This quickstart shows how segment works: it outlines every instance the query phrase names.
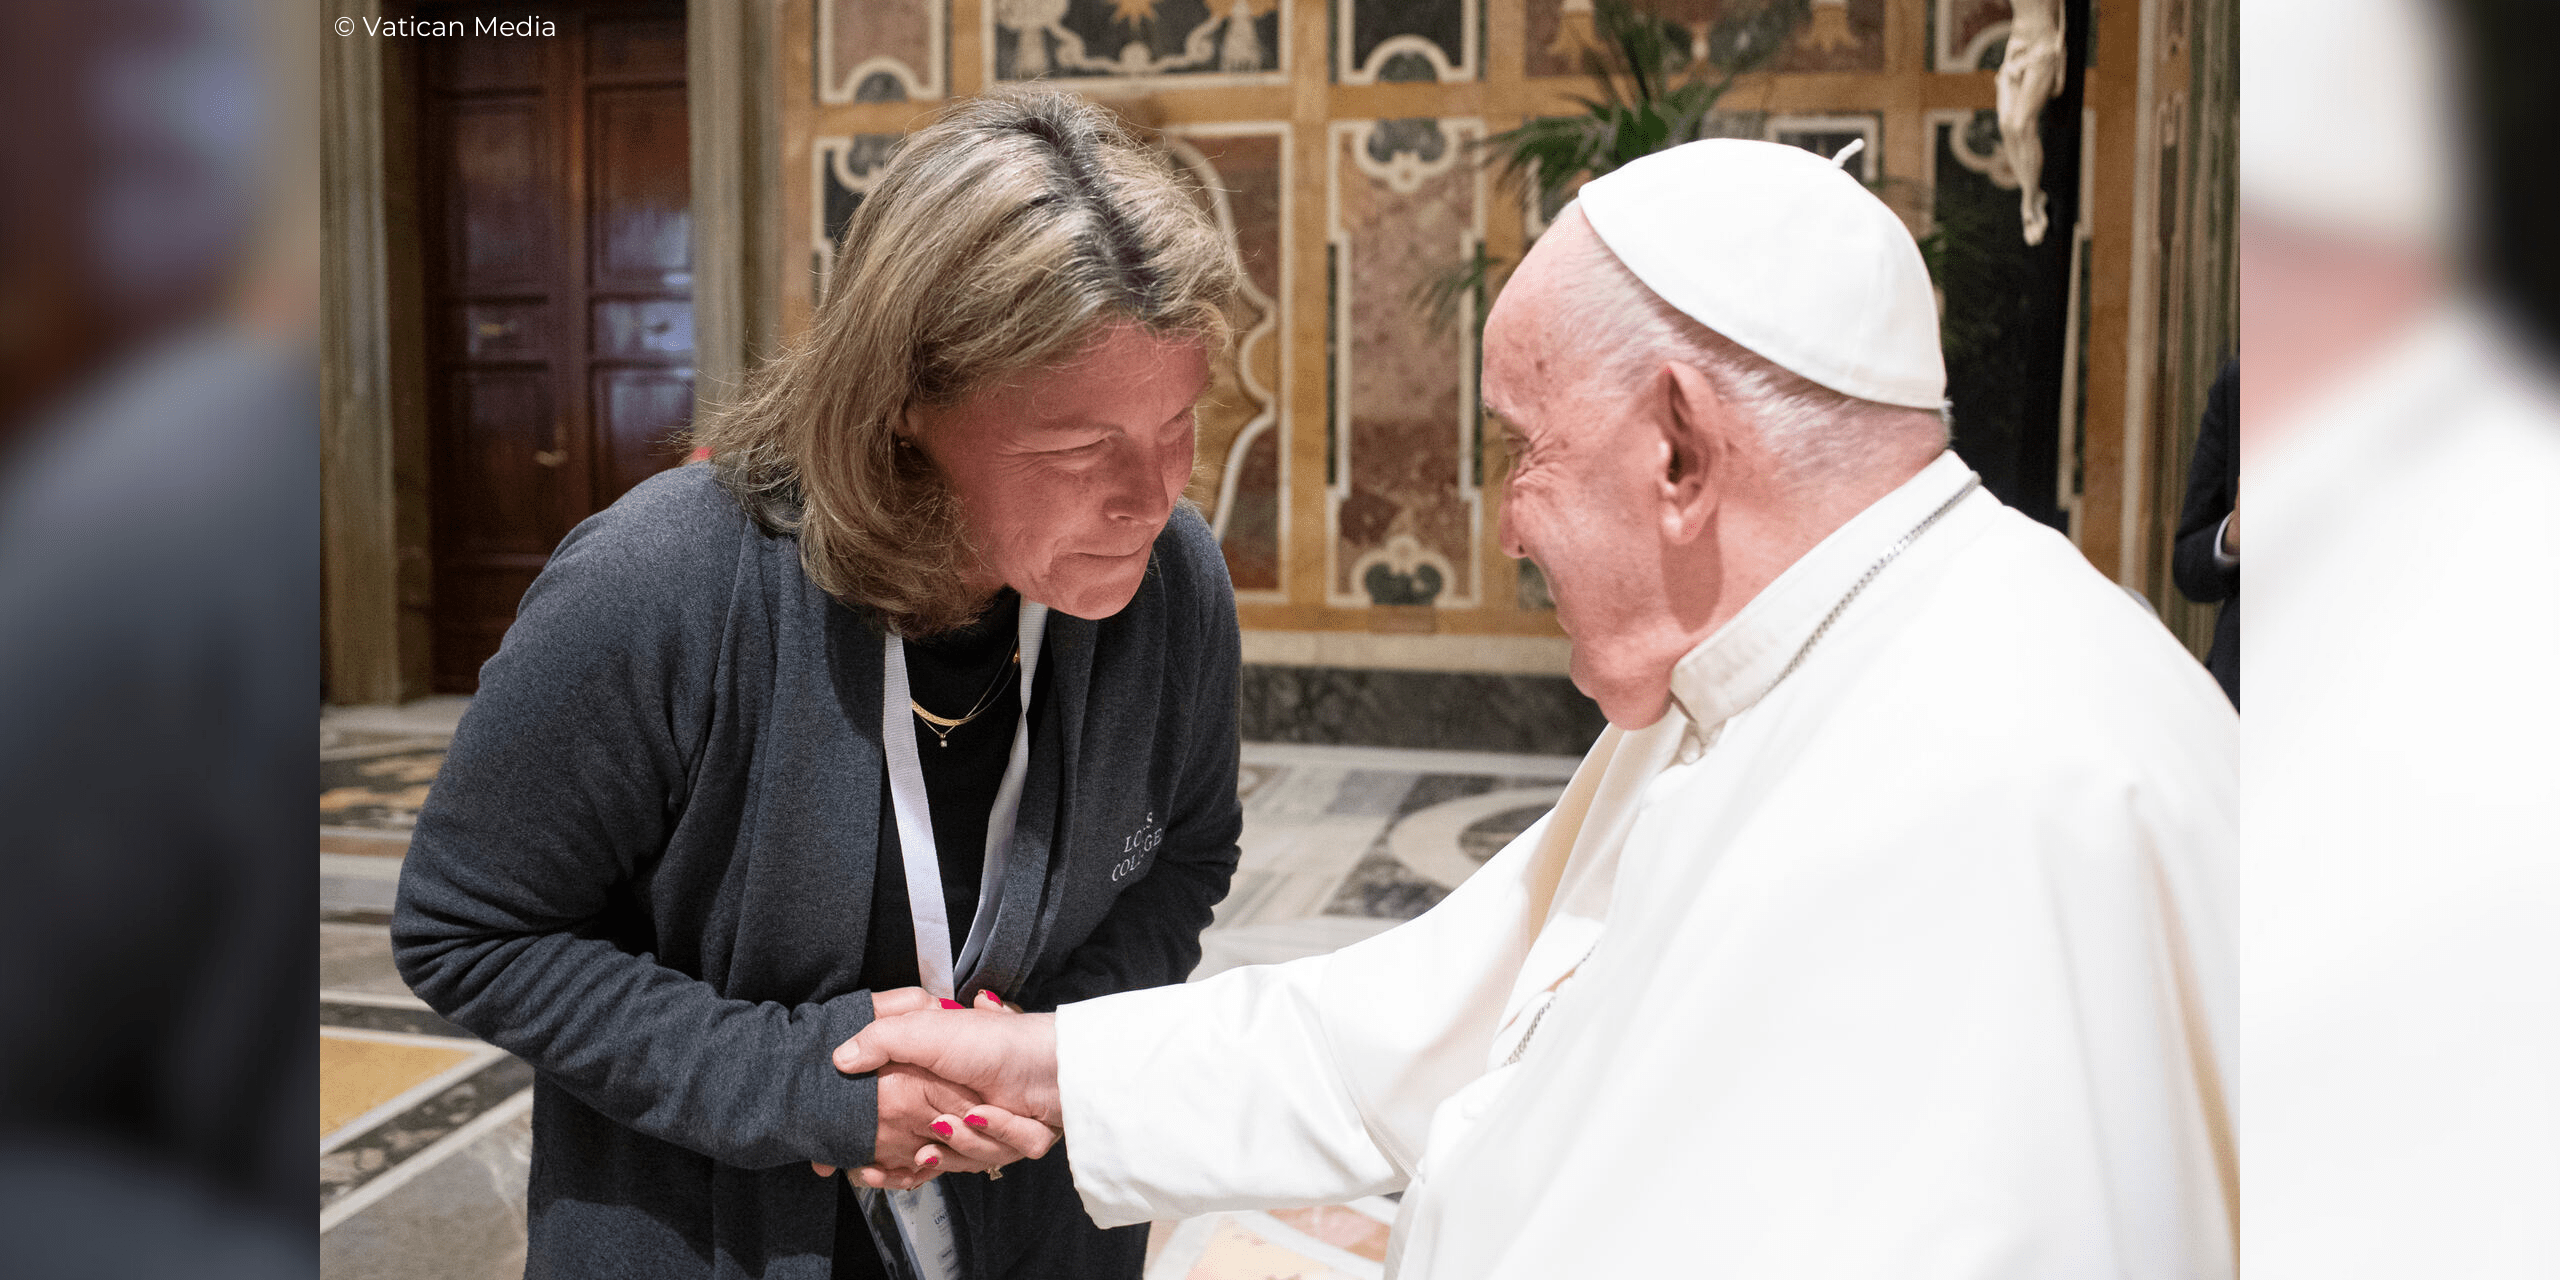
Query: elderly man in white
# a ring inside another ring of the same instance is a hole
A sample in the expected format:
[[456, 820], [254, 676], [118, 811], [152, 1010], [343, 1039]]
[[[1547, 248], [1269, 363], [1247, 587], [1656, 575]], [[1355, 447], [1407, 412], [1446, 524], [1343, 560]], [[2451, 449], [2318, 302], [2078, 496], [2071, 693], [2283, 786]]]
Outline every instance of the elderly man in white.
[[[1545, 568], [1573, 648], [1573, 677], [1611, 720], [1556, 808], [1429, 914], [1342, 952], [1023, 1015], [991, 1004], [880, 1021], [836, 1052], [847, 1072], [905, 1059], [975, 1088], [992, 1104], [953, 1119], [955, 1150], [1041, 1122], [1062, 1129], [1086, 1209], [1102, 1225], [1403, 1192], [1390, 1272], [1432, 1278], [1679, 1275], [1810, 1278], [2228, 1277], [2237, 1251], [2231, 1076], [2237, 718], [2200, 665], [2064, 539], [1999, 504], [1947, 447], [1933, 291], [1911, 237], [1886, 206], [1822, 158], [1767, 143], [1707, 140], [1650, 157], [1592, 183], [1516, 272], [1486, 327], [1485, 395], [1512, 439], [1503, 542]], [[906, 1186], [914, 1172], [865, 1169], [865, 1181]]]

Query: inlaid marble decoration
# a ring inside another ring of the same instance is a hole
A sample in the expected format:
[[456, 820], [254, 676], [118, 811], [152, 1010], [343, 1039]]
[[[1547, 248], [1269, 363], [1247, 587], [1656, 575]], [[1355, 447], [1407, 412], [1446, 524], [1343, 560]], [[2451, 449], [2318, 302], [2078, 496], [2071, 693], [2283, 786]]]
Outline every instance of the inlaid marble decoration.
[[405, 831], [412, 828], [445, 756], [441, 748], [375, 755], [360, 759], [323, 761], [320, 767], [320, 821], [323, 826], [355, 827]]
[[812, 146], [814, 177], [812, 188], [812, 299], [823, 299], [831, 269], [855, 211], [868, 188], [894, 152], [903, 134], [863, 134], [815, 139]]
[[1470, 81], [1480, 79], [1481, 0], [1330, 0], [1334, 5], [1334, 69], [1336, 82], [1346, 84]]
[[1282, 561], [1285, 546], [1287, 462], [1285, 414], [1288, 359], [1286, 230], [1290, 223], [1288, 124], [1246, 122], [1170, 127], [1163, 136], [1175, 160], [1191, 173], [1219, 226], [1236, 248], [1246, 276], [1230, 317], [1235, 337], [1235, 359], [1219, 371], [1199, 412], [1200, 467], [1189, 495], [1209, 516], [1240, 600], [1283, 599]]
[[1924, 119], [1934, 145], [1931, 182], [1933, 192], [1949, 182], [1948, 159], [2000, 189], [2014, 192], [2020, 184], [2001, 147], [1997, 114], [1988, 109], [1974, 110], [1940, 110], [1927, 113]]
[[1517, 562], [1516, 608], [1526, 611], [1553, 611], [1555, 607], [1553, 596], [1542, 569], [1535, 561], [1523, 559]]
[[[1776, 70], [1791, 72], [1883, 70], [1885, 0], [1811, 0], [1785, 51], [1776, 61]], [[1599, 48], [1592, 0], [1529, 0], [1527, 13], [1526, 74], [1533, 76], [1582, 76], [1587, 53]], [[1645, 7], [1690, 29], [1693, 57], [1727, 57], [1738, 26], [1734, 18], [1757, 10], [1765, 0], [1652, 0]]]
[[1410, 919], [1430, 909], [1556, 805], [1564, 784], [1535, 778], [1506, 778], [1475, 775], [1427, 774], [1411, 780], [1398, 801], [1393, 820], [1341, 882], [1325, 909], [1327, 915]]
[[1038, 79], [1111, 79], [1196, 87], [1284, 82], [1288, 74], [1286, 38], [1292, 0], [988, 0], [982, 5], [987, 78], [990, 82]]
[[936, 100], [944, 97], [948, 10], [946, 0], [812, 0], [815, 6], [814, 86], [820, 104]]
[[1881, 113], [1810, 115], [1771, 115], [1766, 124], [1768, 140], [1809, 150], [1827, 159], [1836, 157], [1854, 142], [1864, 142], [1863, 146], [1844, 161], [1842, 167], [1861, 182], [1872, 185], [1878, 178], [1882, 120]]
[[1476, 543], [1481, 526], [1473, 306], [1464, 307], [1454, 325], [1435, 329], [1415, 299], [1416, 291], [1470, 259], [1483, 239], [1487, 180], [1466, 155], [1468, 143], [1485, 135], [1479, 119], [1405, 119], [1333, 122], [1328, 139], [1329, 363], [1331, 416], [1328, 439], [1328, 602], [1336, 605], [1477, 606]]
[[2011, 20], [2010, 0], [1932, 0], [1930, 65], [1933, 72], [1956, 73], [1994, 70], [1999, 66]]

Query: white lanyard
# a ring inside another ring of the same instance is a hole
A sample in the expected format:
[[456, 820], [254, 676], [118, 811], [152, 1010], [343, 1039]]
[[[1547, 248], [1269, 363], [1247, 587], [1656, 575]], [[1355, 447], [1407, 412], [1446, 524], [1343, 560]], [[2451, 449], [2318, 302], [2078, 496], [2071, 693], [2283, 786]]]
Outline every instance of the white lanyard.
[[[884, 643], [883, 744], [911, 911], [920, 985], [939, 998], [954, 999], [955, 987], [949, 923], [927, 793], [912, 725], [910, 686], [900, 638], [890, 633]], [[956, 966], [957, 973], [970, 973], [979, 961], [999, 905], [1005, 863], [1012, 843], [1030, 755], [1028, 717], [1048, 609], [1024, 599], [1019, 605], [1020, 713], [1007, 765], [989, 816], [978, 906]]]
[[[954, 999], [955, 987], [948, 919], [929, 804], [911, 719], [911, 693], [901, 639], [890, 633], [884, 643], [883, 696], [883, 744], [910, 905], [920, 985], [940, 998]], [[956, 967], [963, 974], [975, 969], [995, 918], [1028, 767], [1029, 747], [1028, 717], [1048, 609], [1025, 599], [1019, 607], [1020, 712], [1007, 766], [990, 811], [978, 906]], [[906, 1193], [857, 1189], [876, 1244], [893, 1275], [921, 1280], [957, 1280], [959, 1262], [955, 1228], [939, 1187], [929, 1183]], [[889, 1208], [894, 1225], [880, 1221], [877, 1208]]]

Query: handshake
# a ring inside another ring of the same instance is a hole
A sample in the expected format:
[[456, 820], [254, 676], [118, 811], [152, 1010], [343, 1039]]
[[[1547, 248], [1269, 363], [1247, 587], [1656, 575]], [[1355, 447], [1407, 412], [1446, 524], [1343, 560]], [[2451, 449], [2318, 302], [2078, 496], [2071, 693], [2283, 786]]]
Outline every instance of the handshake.
[[[1061, 1135], [1053, 1016], [1011, 1010], [991, 993], [980, 992], [974, 1008], [938, 998], [918, 987], [875, 993], [873, 1023], [834, 1050], [832, 1064], [843, 1074], [877, 1073], [878, 1124], [873, 1163], [849, 1175], [869, 1187], [906, 1190], [949, 1172], [984, 1172], [1000, 1178], [1002, 1165], [1044, 1156]], [[821, 1176], [833, 1176], [837, 1168], [813, 1161], [811, 1168]]]

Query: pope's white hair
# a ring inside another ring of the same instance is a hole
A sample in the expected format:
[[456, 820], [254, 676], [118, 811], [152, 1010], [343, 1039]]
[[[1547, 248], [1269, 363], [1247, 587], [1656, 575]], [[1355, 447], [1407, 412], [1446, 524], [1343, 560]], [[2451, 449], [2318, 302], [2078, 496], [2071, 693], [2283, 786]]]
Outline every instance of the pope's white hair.
[[1950, 440], [1947, 412], [1886, 404], [1851, 396], [1813, 382], [1760, 356], [1668, 304], [1637, 278], [1587, 227], [1564, 247], [1562, 303], [1554, 332], [1565, 333], [1592, 376], [1620, 385], [1654, 376], [1667, 361], [1685, 363], [1705, 376], [1720, 396], [1753, 423], [1763, 443], [1796, 482], [1815, 482], [1856, 476], [1886, 457], [1905, 457], [1924, 442], [1942, 450]]

